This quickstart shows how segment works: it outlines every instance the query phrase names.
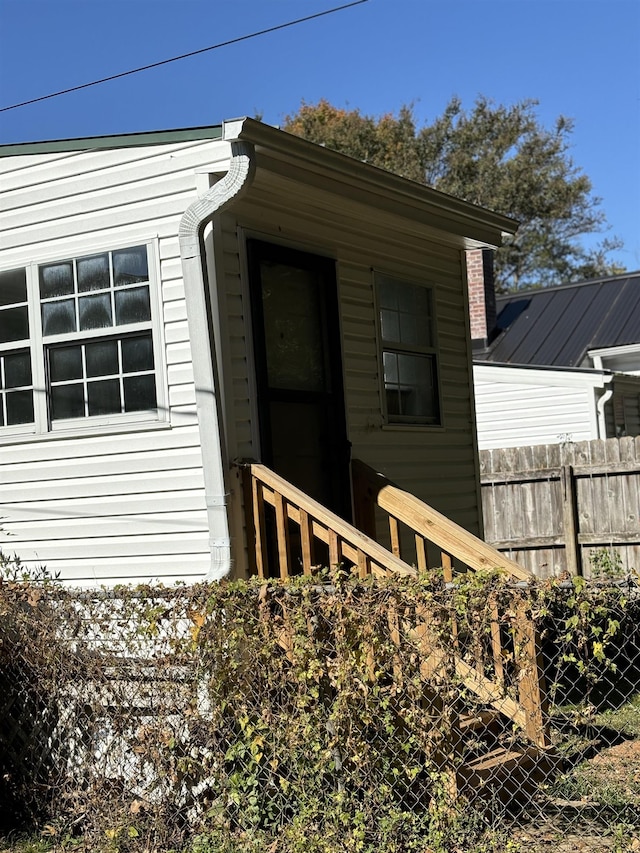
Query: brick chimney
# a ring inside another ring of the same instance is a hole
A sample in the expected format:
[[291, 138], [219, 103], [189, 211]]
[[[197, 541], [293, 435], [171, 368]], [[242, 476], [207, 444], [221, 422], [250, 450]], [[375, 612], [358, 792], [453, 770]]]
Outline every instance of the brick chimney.
[[466, 251], [466, 257], [471, 335], [473, 349], [479, 349], [486, 348], [491, 341], [495, 332], [496, 322], [496, 301], [494, 283], [493, 260], [493, 249], [475, 249]]

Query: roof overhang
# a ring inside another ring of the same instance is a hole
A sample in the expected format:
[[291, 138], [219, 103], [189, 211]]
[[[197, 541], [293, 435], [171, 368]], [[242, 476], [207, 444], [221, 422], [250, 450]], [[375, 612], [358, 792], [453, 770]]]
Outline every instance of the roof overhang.
[[223, 140], [249, 142], [256, 150], [256, 166], [289, 176], [305, 171], [305, 181], [321, 189], [330, 184], [339, 184], [341, 194], [353, 200], [418, 222], [443, 235], [456, 235], [466, 248], [499, 247], [504, 236], [514, 234], [519, 226], [515, 220], [363, 162], [249, 118], [242, 118], [225, 122], [223, 126]]

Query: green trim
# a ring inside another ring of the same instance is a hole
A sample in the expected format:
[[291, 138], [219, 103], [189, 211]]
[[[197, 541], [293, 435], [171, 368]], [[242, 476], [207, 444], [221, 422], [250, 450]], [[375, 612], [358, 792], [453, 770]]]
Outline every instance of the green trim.
[[217, 140], [222, 138], [222, 125], [184, 129], [146, 132], [93, 137], [0, 145], [0, 157], [22, 155], [45, 154], [106, 149], [115, 149], [129, 147], [138, 147], [161, 144], [185, 142], [203, 139]]

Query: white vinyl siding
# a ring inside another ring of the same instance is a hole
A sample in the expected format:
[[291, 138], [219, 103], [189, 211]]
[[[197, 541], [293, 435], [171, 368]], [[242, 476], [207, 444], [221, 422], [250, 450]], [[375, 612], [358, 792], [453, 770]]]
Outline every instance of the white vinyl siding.
[[[219, 224], [224, 251], [218, 259], [218, 292], [228, 294], [222, 309], [229, 329], [230, 371], [228, 390], [230, 397], [228, 434], [230, 457], [260, 458], [254, 427], [258, 415], [252, 408], [252, 370], [246, 353], [251, 348], [249, 311], [244, 277], [242, 235], [253, 236], [336, 259], [337, 266], [348, 438], [352, 445], [352, 456], [373, 466], [476, 534], [481, 531], [477, 459], [474, 441], [470, 359], [465, 330], [468, 323], [461, 251], [456, 247], [442, 245], [407, 220], [344, 201], [331, 200], [328, 193], [298, 193], [287, 203], [283, 192], [252, 187], [251, 200], [240, 201], [235, 212], [223, 215]], [[431, 282], [438, 337], [442, 427], [384, 424], [378, 351], [378, 325], [374, 296], [374, 269], [382, 269], [397, 277]]]
[[187, 582], [204, 578], [210, 566], [210, 547], [192, 365], [178, 242], [179, 217], [198, 194], [196, 168], [218, 156], [216, 144], [203, 141], [137, 148], [3, 158], [0, 162], [3, 203], [0, 213], [0, 265], [4, 269], [93, 254], [104, 249], [151, 243], [158, 267], [153, 284], [159, 315], [163, 423], [129, 425], [103, 432], [83, 422], [73, 436], [67, 432], [0, 442], [0, 518], [0, 547], [7, 553], [16, 553], [26, 565], [43, 565], [66, 581], [85, 585], [157, 579], [169, 583], [179, 579]]
[[602, 392], [602, 379], [600, 374], [585, 372], [554, 370], [539, 370], [507, 365], [476, 364], [474, 368], [475, 397], [479, 449], [487, 449], [582, 441], [598, 437], [597, 410], [597, 394]]

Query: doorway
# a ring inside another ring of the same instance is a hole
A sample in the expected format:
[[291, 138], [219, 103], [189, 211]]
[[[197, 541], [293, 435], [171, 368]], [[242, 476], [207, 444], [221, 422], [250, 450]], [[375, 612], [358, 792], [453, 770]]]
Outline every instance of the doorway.
[[263, 463], [343, 518], [351, 520], [351, 504], [349, 470], [350, 446], [347, 438], [342, 369], [339, 312], [335, 263], [332, 259], [256, 240], [247, 242], [250, 282], [261, 452]]

